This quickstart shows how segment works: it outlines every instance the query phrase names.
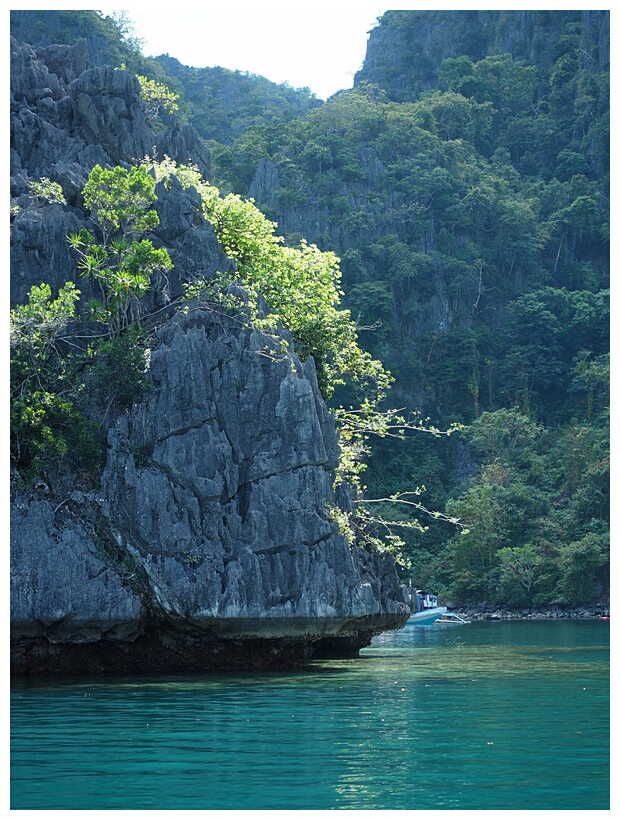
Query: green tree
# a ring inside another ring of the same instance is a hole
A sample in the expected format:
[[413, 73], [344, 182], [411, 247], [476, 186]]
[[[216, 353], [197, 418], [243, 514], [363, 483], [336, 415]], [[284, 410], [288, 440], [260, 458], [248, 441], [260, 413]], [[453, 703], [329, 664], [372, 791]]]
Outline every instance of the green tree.
[[477, 455], [482, 457], [485, 463], [491, 462], [514, 463], [524, 464], [530, 455], [532, 446], [542, 434], [544, 428], [514, 408], [503, 408], [493, 412], [485, 412], [463, 431], [463, 436], [470, 444]]
[[170, 90], [166, 85], [157, 81], [138, 74], [136, 76], [140, 85], [140, 95], [145, 107], [147, 120], [153, 124], [158, 122], [157, 118], [162, 110], [167, 114], [172, 114], [178, 111], [179, 107], [177, 102], [179, 95]]
[[588, 533], [580, 540], [571, 542], [561, 548], [559, 561], [561, 574], [555, 597], [556, 602], [563, 604], [584, 604], [595, 600], [598, 594], [608, 592], [609, 586], [609, 534]]
[[[454, 593], [461, 598], [473, 594], [484, 597], [487, 591], [488, 576], [495, 563], [497, 551], [506, 544], [507, 518], [507, 510], [503, 503], [510, 478], [509, 470], [496, 463], [484, 467], [479, 480], [457, 498], [449, 501], [446, 506], [447, 513], [467, 523], [467, 530], [452, 537], [448, 543], [453, 563], [453, 574], [455, 578]], [[475, 586], [471, 586], [475, 578]]]
[[507, 605], [524, 606], [531, 605], [536, 589], [536, 582], [541, 572], [543, 561], [535, 546], [527, 544], [520, 547], [504, 547], [497, 551], [497, 558], [499, 562], [498, 585], [498, 597]]
[[302, 240], [298, 248], [285, 247], [282, 238], [275, 233], [276, 225], [265, 217], [252, 202], [232, 193], [222, 198], [218, 189], [205, 182], [195, 168], [167, 161], [147, 163], [155, 172], [157, 178], [167, 180], [173, 173], [184, 186], [194, 185], [201, 195], [204, 215], [213, 225], [222, 249], [237, 263], [239, 279], [252, 295], [255, 303], [259, 294], [267, 301], [271, 312], [264, 319], [254, 316], [255, 325], [274, 332], [279, 322], [292, 333], [296, 348], [302, 359], [313, 356], [321, 389], [326, 397], [330, 396], [335, 386], [351, 379], [365, 385], [377, 399], [382, 396], [391, 379], [380, 364], [359, 347], [356, 326], [348, 310], [340, 308], [341, 297], [339, 259], [331, 252], [324, 252]]
[[155, 284], [168, 301], [167, 273], [173, 266], [167, 249], [155, 249], [151, 241], [139, 237], [160, 223], [156, 211], [150, 207], [156, 199], [154, 180], [143, 167], [104, 169], [100, 166], [94, 166], [83, 192], [85, 203], [101, 236], [100, 243], [86, 228], [69, 237], [70, 246], [78, 254], [78, 268], [80, 275], [90, 277], [99, 283], [102, 299], [90, 301], [87, 307], [89, 317], [107, 324], [109, 336], [117, 336], [134, 322], [140, 319], [144, 312], [144, 298], [151, 287], [153, 275], [158, 277]]
[[573, 382], [571, 388], [571, 393], [580, 403], [585, 411], [585, 416], [588, 422], [592, 422], [595, 417], [609, 409], [610, 401], [610, 354], [608, 353], [592, 358], [590, 351], [581, 350], [575, 360]]
[[29, 480], [50, 463], [65, 459], [79, 467], [83, 458], [91, 465], [96, 462], [93, 431], [83, 411], [83, 391], [64, 347], [70, 335], [69, 325], [76, 320], [76, 305], [80, 293], [72, 282], [68, 282], [59, 291], [57, 298], [53, 300], [50, 286], [44, 283], [31, 288], [27, 304], [19, 305], [10, 313], [10, 336], [11, 358], [10, 380], [11, 394], [10, 416], [12, 465]]
[[39, 180], [33, 180], [30, 184], [31, 191], [38, 205], [45, 204], [57, 204], [66, 205], [66, 200], [62, 188], [59, 183], [53, 182], [48, 177], [43, 177]]

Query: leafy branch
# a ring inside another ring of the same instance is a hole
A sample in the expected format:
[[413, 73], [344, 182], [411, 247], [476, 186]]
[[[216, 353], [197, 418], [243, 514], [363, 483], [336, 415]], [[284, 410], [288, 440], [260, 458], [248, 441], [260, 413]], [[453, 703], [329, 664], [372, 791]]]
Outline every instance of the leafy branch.
[[[412, 507], [417, 510], [426, 514], [436, 520], [441, 520], [454, 525], [466, 535], [469, 531], [459, 518], [436, 511], [431, 511], [419, 502], [412, 501], [404, 496], [416, 496], [421, 494], [426, 489], [423, 487], [412, 491], [405, 491], [382, 498], [367, 498], [357, 499], [352, 503], [361, 505], [379, 503], [404, 504]], [[417, 529], [427, 529], [421, 527], [417, 521], [395, 521], [391, 520], [389, 524], [393, 526], [398, 526]], [[386, 525], [388, 522], [375, 517], [372, 520]]]

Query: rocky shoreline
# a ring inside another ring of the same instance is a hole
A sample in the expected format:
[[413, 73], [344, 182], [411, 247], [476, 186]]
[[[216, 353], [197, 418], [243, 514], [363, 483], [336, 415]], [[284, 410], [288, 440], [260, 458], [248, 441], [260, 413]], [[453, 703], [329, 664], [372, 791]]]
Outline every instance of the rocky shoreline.
[[446, 603], [449, 612], [469, 621], [480, 620], [531, 620], [554, 619], [594, 619], [610, 616], [610, 601], [598, 603], [569, 608], [554, 606], [513, 609], [487, 604], [482, 604], [467, 606], [460, 606]]

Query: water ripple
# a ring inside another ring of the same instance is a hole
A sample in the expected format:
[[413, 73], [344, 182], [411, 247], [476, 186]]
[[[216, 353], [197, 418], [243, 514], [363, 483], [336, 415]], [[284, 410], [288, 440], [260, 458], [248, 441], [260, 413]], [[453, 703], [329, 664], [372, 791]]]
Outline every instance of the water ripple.
[[429, 633], [408, 629], [379, 638], [356, 660], [319, 662], [294, 673], [253, 673], [233, 675], [15, 681], [12, 690], [11, 737], [12, 809], [478, 809], [604, 809], [609, 807], [609, 638], [591, 623], [569, 626], [550, 622], [544, 630], [539, 624], [476, 624]]

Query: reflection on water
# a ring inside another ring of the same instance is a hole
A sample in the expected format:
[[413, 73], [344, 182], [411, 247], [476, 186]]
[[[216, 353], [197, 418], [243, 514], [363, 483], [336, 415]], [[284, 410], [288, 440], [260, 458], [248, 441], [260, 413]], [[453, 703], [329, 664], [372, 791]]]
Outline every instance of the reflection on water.
[[302, 671], [283, 673], [91, 679], [21, 679], [12, 686], [12, 809], [542, 809], [604, 809], [609, 807], [608, 700], [609, 624], [593, 621], [453, 624], [413, 627], [380, 636], [355, 660], [317, 662]]

